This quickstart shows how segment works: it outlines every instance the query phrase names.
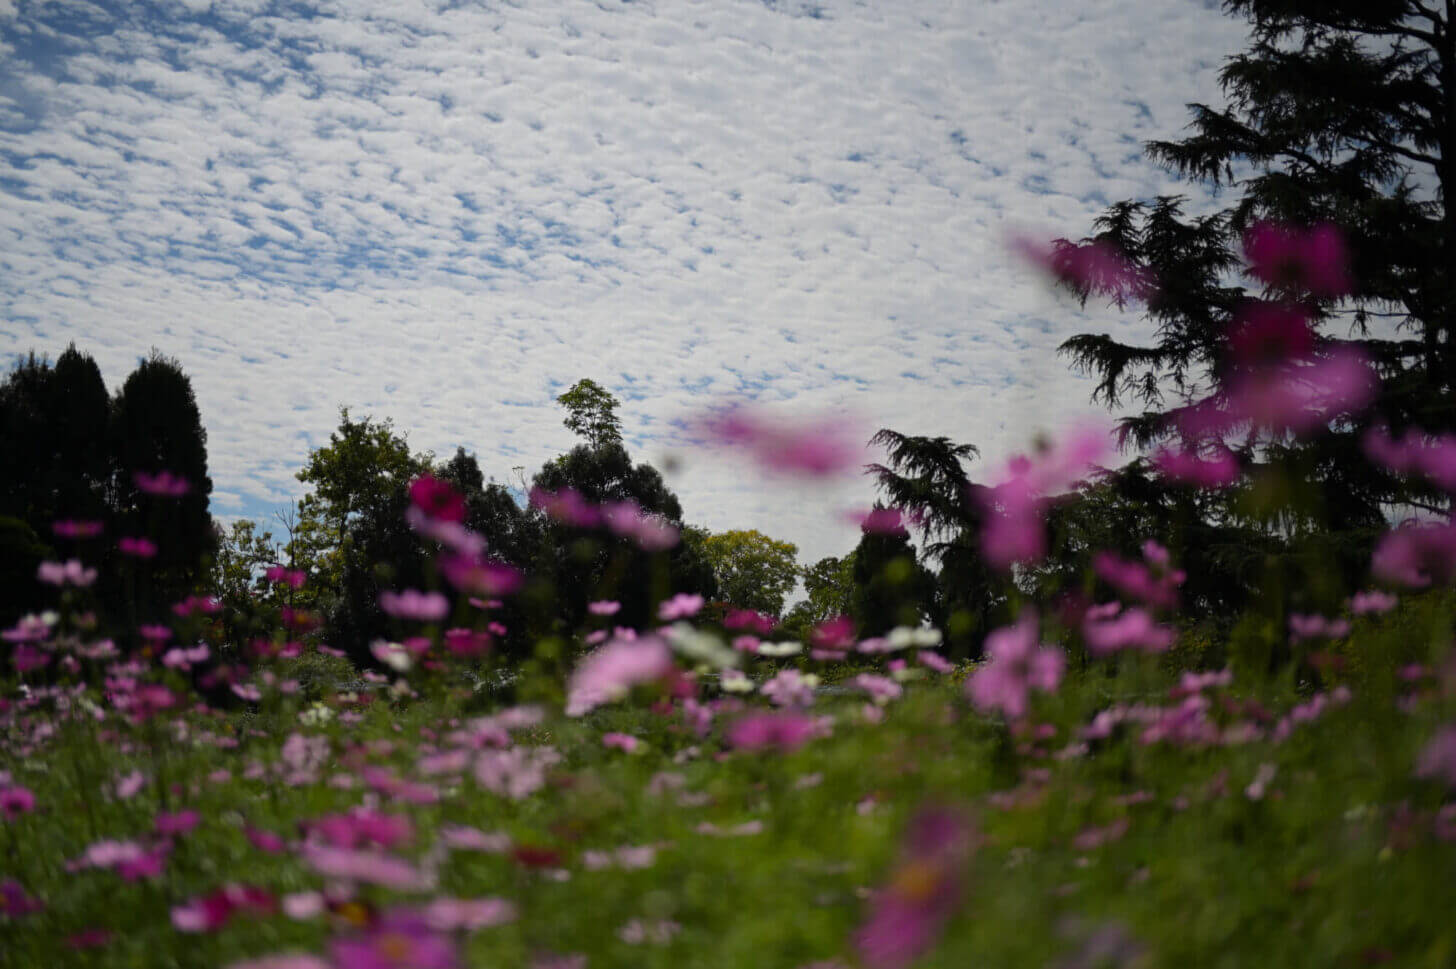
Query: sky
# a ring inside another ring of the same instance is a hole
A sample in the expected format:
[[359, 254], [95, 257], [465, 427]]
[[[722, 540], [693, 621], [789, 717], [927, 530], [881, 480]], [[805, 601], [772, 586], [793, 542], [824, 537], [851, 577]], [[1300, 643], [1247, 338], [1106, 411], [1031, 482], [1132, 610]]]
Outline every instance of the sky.
[[853, 421], [865, 440], [878, 427], [975, 443], [984, 456], [969, 470], [984, 479], [1035, 436], [1097, 411], [1055, 346], [1078, 331], [1138, 340], [1145, 321], [1057, 295], [1007, 248], [1010, 233], [1081, 237], [1107, 202], [1182, 193], [1195, 213], [1216, 204], [1200, 187], [1178, 181], [1141, 157], [1144, 140], [1179, 137], [1191, 101], [1219, 103], [1218, 67], [1246, 43], [1245, 28], [1210, 0], [536, 0], [284, 0], [0, 0], [0, 354], [59, 353], [71, 340], [95, 357], [112, 391], [153, 347], [178, 360], [192, 380], [208, 437], [214, 515], [263, 520], [304, 492], [294, 473], [338, 424], [339, 408], [393, 422], [414, 449], [446, 457], [463, 445], [497, 481], [532, 472], [576, 442], [553, 398], [587, 376], [620, 398], [625, 440], [635, 457], [665, 469], [690, 522], [713, 529], [755, 528], [798, 545], [802, 562], [849, 551], [858, 535], [843, 513], [873, 501], [873, 485], [859, 473], [813, 484], [780, 477], [696, 447], [691, 421], [714, 408], [750, 402], [786, 425], [833, 416]]

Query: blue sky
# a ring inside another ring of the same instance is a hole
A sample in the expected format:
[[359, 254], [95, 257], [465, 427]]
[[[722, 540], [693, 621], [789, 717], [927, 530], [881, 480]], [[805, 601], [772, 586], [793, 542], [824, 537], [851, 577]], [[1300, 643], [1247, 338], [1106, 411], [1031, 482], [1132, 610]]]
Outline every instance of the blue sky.
[[799, 544], [803, 560], [848, 550], [855, 537], [838, 512], [873, 498], [862, 478], [809, 489], [762, 477], [687, 447], [680, 422], [716, 402], [755, 400], [787, 419], [844, 412], [864, 424], [978, 443], [991, 466], [1038, 432], [1089, 412], [1088, 386], [1052, 353], [1065, 336], [1088, 329], [1135, 339], [1144, 323], [1055, 297], [1005, 249], [1009, 230], [1080, 235], [1108, 200], [1189, 193], [1194, 212], [1211, 201], [1140, 158], [1144, 139], [1178, 135], [1190, 100], [1218, 101], [1217, 66], [1245, 43], [1243, 25], [1194, 0], [1018, 0], [564, 0], [521, 4], [400, 0], [119, 2], [0, 0], [0, 352], [59, 351], [72, 340], [95, 355], [113, 388], [152, 346], [178, 358], [192, 377], [208, 432], [216, 515], [264, 518], [301, 491], [292, 474], [337, 423], [338, 408], [393, 419], [415, 448], [447, 455], [462, 444], [498, 479], [535, 468], [573, 443], [551, 398], [579, 377], [590, 376], [621, 397], [628, 440], [640, 458], [679, 466], [671, 480], [691, 521], [716, 529], [751, 526]]

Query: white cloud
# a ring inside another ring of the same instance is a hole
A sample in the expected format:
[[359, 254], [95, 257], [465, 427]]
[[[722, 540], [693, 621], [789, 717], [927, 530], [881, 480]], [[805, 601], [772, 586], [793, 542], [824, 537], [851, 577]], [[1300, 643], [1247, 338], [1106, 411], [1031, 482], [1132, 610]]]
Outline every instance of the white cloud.
[[[1048, 295], [1002, 248], [1005, 227], [1030, 223], [1077, 235], [1107, 200], [1189, 190], [1139, 158], [1141, 140], [1177, 135], [1189, 100], [1217, 100], [1216, 66], [1243, 43], [1241, 24], [1183, 0], [1015, 3], [685, 0], [652, 4], [570, 3], [499, 8], [391, 0], [326, 2], [312, 19], [271, 3], [219, 0], [204, 21], [118, 22], [113, 32], [83, 31], [41, 59], [29, 34], [0, 27], [0, 42], [17, 50], [0, 71], [0, 157], [10, 159], [0, 212], [0, 352], [61, 348], [72, 338], [95, 353], [113, 387], [152, 345], [178, 357], [193, 378], [208, 429], [214, 479], [229, 498], [260, 509], [298, 492], [292, 473], [335, 424], [337, 407], [394, 418], [415, 446], [444, 454], [463, 443], [498, 477], [537, 466], [572, 443], [551, 398], [579, 376], [592, 376], [620, 395], [629, 436], [645, 459], [681, 449], [672, 422], [718, 395], [746, 394], [793, 409], [853, 408], [875, 425], [977, 442], [991, 461], [1087, 406], [1088, 389], [1052, 352], [1064, 336], [1091, 327], [1127, 336], [1141, 332], [1135, 319], [1076, 309]], [[756, 527], [798, 543], [806, 560], [848, 549], [855, 535], [834, 513], [872, 498], [867, 483], [853, 480], [823, 500], [686, 452], [675, 485], [690, 518], [715, 528]], [[64, 37], [67, 20], [37, 25]]]

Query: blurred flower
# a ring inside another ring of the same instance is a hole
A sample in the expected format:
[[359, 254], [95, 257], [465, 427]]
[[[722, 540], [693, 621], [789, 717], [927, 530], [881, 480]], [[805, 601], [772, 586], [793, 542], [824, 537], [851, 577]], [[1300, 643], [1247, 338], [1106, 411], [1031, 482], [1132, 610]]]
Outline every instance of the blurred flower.
[[117, 547], [121, 554], [129, 557], [149, 559], [156, 556], [159, 548], [150, 538], [126, 536], [118, 539]]
[[387, 591], [380, 592], [379, 602], [381, 609], [391, 617], [427, 622], [438, 621], [446, 616], [449, 610], [449, 600], [439, 592], [422, 592], [411, 588], [399, 592]]
[[413, 480], [409, 487], [409, 495], [411, 503], [428, 517], [436, 520], [454, 522], [464, 522], [466, 513], [465, 499], [450, 485], [427, 472]]
[[1244, 235], [1244, 247], [1251, 275], [1268, 285], [1286, 291], [1322, 297], [1337, 297], [1352, 292], [1348, 252], [1339, 230], [1331, 224], [1322, 223], [1305, 230], [1269, 221], [1261, 221], [1253, 224]]
[[1012, 719], [1020, 718], [1026, 712], [1029, 692], [1033, 689], [1048, 692], [1054, 691], [1060, 683], [1065, 661], [1063, 652], [1055, 647], [1038, 645], [1038, 622], [1035, 614], [1028, 611], [1012, 626], [999, 628], [988, 635], [985, 645], [987, 660], [966, 682], [966, 692], [973, 703], [983, 710], [999, 710]]
[[627, 641], [619, 636], [583, 659], [571, 676], [567, 689], [566, 712], [567, 716], [579, 716], [600, 705], [624, 697], [634, 686], [663, 678], [673, 669], [672, 654], [664, 642], [656, 636]]
[[974, 848], [972, 827], [962, 815], [946, 809], [924, 809], [911, 820], [906, 832], [900, 858], [887, 884], [871, 897], [869, 917], [855, 934], [855, 946], [868, 969], [903, 969], [935, 945], [945, 925], [961, 903], [962, 870]]
[[786, 711], [773, 713], [754, 713], [737, 720], [729, 729], [726, 738], [729, 746], [736, 749], [753, 751], [771, 749], [787, 753], [796, 750], [812, 738], [821, 735], [823, 727], [819, 720], [810, 716]]
[[660, 603], [657, 612], [658, 617], [661, 621], [668, 622], [693, 616], [703, 607], [705, 599], [701, 596], [687, 593], [680, 593]]
[[45, 561], [41, 562], [37, 570], [37, 579], [44, 583], [57, 586], [72, 585], [79, 587], [87, 587], [94, 583], [98, 574], [96, 569], [84, 566], [82, 562], [76, 559], [72, 559], [64, 563]]
[[417, 913], [400, 911], [387, 915], [361, 935], [337, 937], [330, 942], [330, 954], [335, 965], [341, 969], [455, 969], [459, 965], [457, 949], [453, 940], [430, 925], [427, 918]]
[[133, 478], [135, 485], [141, 492], [158, 497], [180, 497], [186, 495], [192, 488], [187, 480], [168, 471], [163, 470], [154, 474], [141, 471], [134, 472]]
[[733, 406], [699, 418], [694, 422], [697, 429], [707, 437], [710, 443], [737, 448], [746, 452], [762, 466], [770, 470], [809, 477], [828, 477], [858, 468], [864, 457], [861, 434], [853, 422], [840, 418], [811, 419], [794, 422], [743, 406]]

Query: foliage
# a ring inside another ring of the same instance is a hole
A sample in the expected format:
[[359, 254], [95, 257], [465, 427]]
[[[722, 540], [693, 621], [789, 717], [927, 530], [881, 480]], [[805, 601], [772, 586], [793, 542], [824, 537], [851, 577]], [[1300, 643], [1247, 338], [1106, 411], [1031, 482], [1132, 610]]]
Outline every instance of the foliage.
[[594, 449], [614, 444], [621, 444], [621, 422], [615, 413], [619, 403], [614, 396], [592, 380], [583, 378], [555, 399], [568, 411], [563, 423], [573, 432], [586, 439], [588, 446]]
[[708, 534], [702, 541], [702, 550], [717, 582], [719, 598], [740, 609], [750, 609], [771, 616], [782, 615], [785, 598], [798, 583], [797, 547], [792, 543], [776, 540], [756, 530], [731, 530]]

